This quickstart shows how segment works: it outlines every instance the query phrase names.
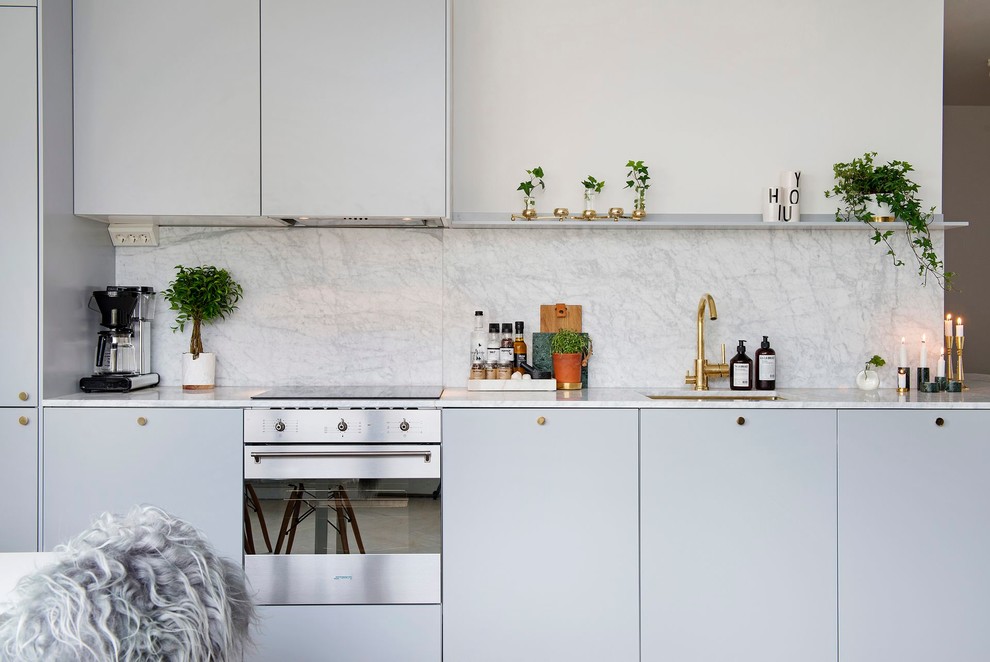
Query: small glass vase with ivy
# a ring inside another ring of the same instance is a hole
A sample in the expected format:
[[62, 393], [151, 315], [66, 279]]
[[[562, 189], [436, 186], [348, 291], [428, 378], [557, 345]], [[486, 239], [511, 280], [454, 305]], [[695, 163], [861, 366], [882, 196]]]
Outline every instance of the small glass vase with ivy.
[[545, 191], [545, 185], [543, 180], [544, 172], [541, 166], [537, 166], [532, 169], [525, 172], [530, 177], [520, 183], [516, 190], [524, 191], [524, 208], [522, 214], [524, 218], [531, 219], [536, 218], [537, 214], [535, 203], [535, 199], [532, 195], [533, 190], [538, 186]]
[[585, 179], [581, 183], [584, 188], [584, 202], [585, 208], [583, 214], [584, 218], [589, 219], [593, 219], [597, 217], [597, 213], [595, 209], [595, 202], [597, 194], [601, 192], [605, 184], [605, 180], [599, 180], [590, 175]]
[[633, 206], [633, 210], [631, 215], [634, 220], [641, 220], [646, 217], [645, 199], [646, 191], [652, 186], [649, 182], [650, 178], [648, 168], [642, 160], [639, 161], [629, 160], [625, 166], [630, 169], [627, 173], [626, 188], [633, 188], [635, 195]]
[[836, 184], [824, 193], [827, 198], [838, 197], [844, 204], [835, 211], [836, 222], [859, 221], [869, 225], [873, 232], [871, 236], [873, 243], [884, 245], [895, 266], [901, 266], [905, 263], [897, 254], [890, 240], [894, 233], [894, 229], [882, 229], [877, 224], [884, 216], [877, 213], [877, 206], [889, 208], [890, 215], [905, 223], [909, 246], [918, 265], [918, 274], [926, 285], [930, 276], [944, 289], [951, 289], [952, 273], [945, 271], [943, 263], [934, 248], [930, 233], [930, 225], [936, 208], [924, 209], [918, 195], [920, 187], [907, 176], [914, 169], [910, 163], [895, 160], [884, 164], [875, 164], [876, 152], [868, 152], [846, 163], [836, 163], [833, 167]]

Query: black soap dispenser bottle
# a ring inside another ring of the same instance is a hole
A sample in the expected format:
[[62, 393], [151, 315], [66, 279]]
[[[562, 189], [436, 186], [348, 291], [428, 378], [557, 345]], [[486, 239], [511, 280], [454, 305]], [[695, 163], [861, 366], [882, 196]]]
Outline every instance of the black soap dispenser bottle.
[[763, 336], [763, 340], [761, 344], [760, 349], [755, 352], [756, 374], [756, 390], [775, 390], [775, 351], [770, 348], [770, 344], [768, 340], [768, 336]]
[[737, 354], [730, 360], [730, 386], [731, 390], [751, 390], [753, 387], [753, 362], [751, 358], [746, 355], [745, 340], [739, 340], [739, 344], [737, 348]]

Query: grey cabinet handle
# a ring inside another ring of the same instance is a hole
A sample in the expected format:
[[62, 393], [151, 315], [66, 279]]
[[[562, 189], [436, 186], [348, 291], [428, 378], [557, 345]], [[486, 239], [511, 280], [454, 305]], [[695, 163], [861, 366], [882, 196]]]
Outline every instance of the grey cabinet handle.
[[745, 424], [746, 423], [746, 419], [741, 416], [737, 418], [736, 423], [741, 426]]

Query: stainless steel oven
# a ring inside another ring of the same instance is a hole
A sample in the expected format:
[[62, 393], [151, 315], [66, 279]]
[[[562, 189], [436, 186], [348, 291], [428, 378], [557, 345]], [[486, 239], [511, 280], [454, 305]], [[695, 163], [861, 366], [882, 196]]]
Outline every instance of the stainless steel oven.
[[245, 570], [261, 604], [440, 604], [441, 502], [440, 479], [440, 410], [398, 408], [394, 409], [256, 409], [244, 411], [244, 522]]

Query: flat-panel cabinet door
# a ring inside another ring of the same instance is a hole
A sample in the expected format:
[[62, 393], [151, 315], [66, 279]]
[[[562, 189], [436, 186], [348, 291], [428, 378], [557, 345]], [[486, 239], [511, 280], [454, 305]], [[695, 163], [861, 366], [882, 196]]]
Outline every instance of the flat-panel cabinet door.
[[0, 406], [24, 406], [38, 403], [38, 193], [38, 104], [36, 30], [36, 9], [27, 7], [2, 7], [0, 11], [0, 89], [2, 93], [0, 104], [0, 234], [0, 308], [5, 312], [0, 318], [0, 343], [5, 349], [0, 379]]
[[446, 0], [262, 0], [262, 211], [263, 215], [384, 216], [438, 217], [446, 215]]
[[38, 408], [2, 408], [0, 412], [0, 486], [5, 496], [6, 506], [0, 510], [0, 552], [37, 552], [38, 538]]
[[152, 504], [201, 528], [221, 554], [235, 560], [241, 560], [243, 537], [243, 421], [240, 409], [47, 408], [45, 414], [43, 449], [43, 550], [47, 551], [88, 527], [103, 512], [125, 513], [137, 504]]
[[990, 660], [990, 630], [987, 626], [990, 599], [990, 411], [916, 410], [912, 411], [840, 411], [838, 467], [839, 549], [839, 662], [875, 662], [881, 660], [979, 662]]
[[637, 414], [635, 410], [570, 410], [552, 409], [448, 410], [443, 411], [443, 612], [444, 660], [448, 662], [484, 662], [566, 660], [572, 662], [639, 659], [638, 599]]
[[258, 215], [260, 207], [259, 12], [258, 3], [239, 0], [171, 0], [167, 2], [134, 2], [130, 0], [75, 0], [73, 18], [75, 212], [79, 214], [146, 215]]
[[364, 662], [441, 662], [441, 605], [294, 605], [290, 606], [262, 606], [258, 609], [260, 620], [252, 633], [255, 646], [245, 652], [244, 662], [303, 662], [329, 660]]
[[833, 662], [836, 658], [836, 434], [835, 411], [743, 409], [707, 410], [644, 410], [641, 414], [641, 486], [642, 660], [646, 662], [730, 660], [734, 662]]

